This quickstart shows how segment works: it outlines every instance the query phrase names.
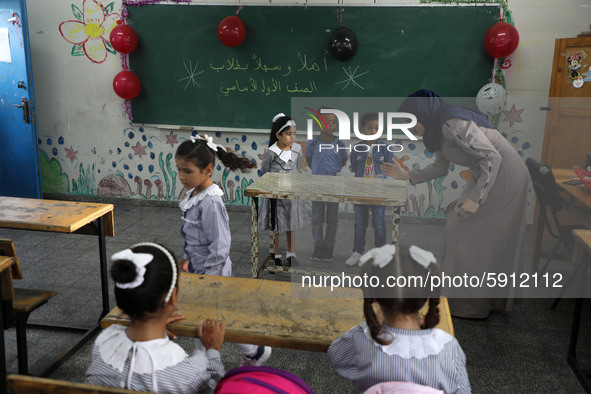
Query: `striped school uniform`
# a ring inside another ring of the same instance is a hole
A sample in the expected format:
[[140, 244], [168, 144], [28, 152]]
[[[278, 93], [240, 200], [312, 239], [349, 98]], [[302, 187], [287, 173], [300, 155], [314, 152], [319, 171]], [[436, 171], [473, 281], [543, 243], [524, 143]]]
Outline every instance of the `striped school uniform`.
[[363, 323], [354, 327], [333, 342], [328, 351], [327, 355], [334, 369], [343, 377], [351, 380], [359, 391], [363, 392], [377, 383], [391, 381], [411, 382], [441, 390], [447, 393], [470, 393], [470, 386], [465, 364], [465, 355], [456, 339], [440, 329], [410, 330], [394, 328], [384, 325], [382, 329], [389, 334], [382, 334], [394, 339], [389, 345], [380, 345], [371, 338], [367, 324]]
[[195, 350], [190, 356], [177, 344], [164, 337], [160, 339], [138, 342], [134, 342], [128, 338], [125, 332], [126, 327], [119, 325], [112, 325], [101, 332], [94, 345], [92, 353], [92, 362], [86, 373], [85, 383], [102, 386], [163, 393], [197, 393], [201, 394], [212, 393], [217, 383], [225, 373], [220, 354], [217, 350], [213, 349], [206, 350], [199, 339], [195, 339]]

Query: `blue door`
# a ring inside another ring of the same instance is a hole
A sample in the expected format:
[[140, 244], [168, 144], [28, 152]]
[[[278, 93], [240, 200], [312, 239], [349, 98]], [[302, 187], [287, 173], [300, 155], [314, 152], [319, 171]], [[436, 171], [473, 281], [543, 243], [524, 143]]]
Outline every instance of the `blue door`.
[[24, 0], [0, 0], [0, 195], [5, 196], [37, 198], [41, 198], [41, 189], [37, 137], [35, 121], [33, 81], [30, 60], [30, 49], [28, 35], [26, 5]]

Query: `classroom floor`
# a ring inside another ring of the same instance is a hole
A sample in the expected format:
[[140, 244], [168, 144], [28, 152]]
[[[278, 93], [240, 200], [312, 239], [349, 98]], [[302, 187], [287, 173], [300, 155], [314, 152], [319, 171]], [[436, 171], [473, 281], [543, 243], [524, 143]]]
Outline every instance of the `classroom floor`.
[[[563, 299], [555, 311], [550, 310], [553, 299], [530, 299], [518, 299], [511, 313], [494, 313], [487, 320], [453, 319], [455, 334], [467, 356], [467, 366], [473, 393], [583, 393], [582, 389], [566, 361], [574, 303], [573, 299]], [[25, 277], [16, 286], [56, 290], [58, 295], [32, 314], [30, 322], [70, 323], [79, 326], [90, 326], [98, 319], [101, 305], [97, 237], [0, 229], [0, 238], [13, 238]], [[115, 204], [115, 238], [107, 238], [107, 255], [112, 254], [140, 241], [152, 241], [162, 243], [181, 255], [183, 242], [180, 236], [180, 209], [171, 206], [138, 205], [127, 202]], [[288, 371], [302, 378], [316, 393], [355, 393], [354, 386], [333, 372], [324, 354], [286, 349], [275, 349], [267, 365]], [[29, 366], [32, 374], [38, 375], [79, 337], [77, 333], [28, 327]], [[250, 223], [250, 210], [228, 207], [233, 240], [231, 254], [236, 276], [250, 277], [251, 242]], [[403, 217], [400, 228], [401, 241], [418, 245], [439, 255], [443, 244], [443, 222], [414, 219]], [[82, 383], [91, 355], [92, 340], [83, 347], [49, 377]], [[353, 215], [345, 214], [340, 217], [339, 233], [333, 266], [340, 267], [350, 254], [353, 234]], [[591, 368], [591, 300], [585, 300], [579, 343], [579, 358], [587, 368]], [[17, 372], [15, 330], [4, 331], [8, 372]], [[308, 229], [297, 233], [296, 252], [304, 264], [310, 253], [311, 236]], [[227, 371], [238, 365], [241, 356], [233, 346], [223, 346], [222, 357]], [[568, 274], [573, 268], [569, 262], [555, 261], [550, 268]], [[532, 246], [531, 231], [527, 231], [524, 260], [530, 264]], [[177, 341], [188, 351], [192, 351], [193, 339], [181, 338]], [[290, 280], [288, 276], [263, 273], [263, 279]], [[268, 238], [266, 233], [260, 236], [261, 254], [265, 253]], [[111, 282], [111, 307], [115, 306]], [[368, 246], [371, 242], [372, 231], [368, 231]]]

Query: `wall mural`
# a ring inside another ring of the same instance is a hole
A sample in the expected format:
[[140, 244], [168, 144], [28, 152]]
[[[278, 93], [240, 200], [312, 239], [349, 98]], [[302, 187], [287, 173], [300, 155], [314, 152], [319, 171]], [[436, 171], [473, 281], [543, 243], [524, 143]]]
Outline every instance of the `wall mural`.
[[73, 3], [71, 7], [75, 20], [68, 20], [61, 23], [58, 28], [62, 36], [65, 40], [73, 45], [71, 52], [71, 56], [86, 56], [92, 63], [101, 63], [106, 60], [108, 52], [114, 54], [118, 53], [113, 48], [109, 40], [109, 36], [113, 28], [118, 24], [117, 22], [121, 20], [121, 16], [117, 13], [112, 12], [114, 8], [114, 2], [110, 3], [106, 6], [95, 0], [83, 0], [81, 9]]
[[[122, 131], [124, 141], [122, 146], [114, 147], [101, 155], [94, 146], [87, 153], [84, 147], [74, 147], [66, 142], [63, 136], [45, 136], [38, 141], [40, 149], [43, 189], [44, 193], [90, 195], [110, 197], [139, 198], [175, 201], [184, 198], [186, 191], [183, 187], [180, 191], [174, 156], [175, 146], [189, 137], [180, 137], [173, 131], [166, 135], [166, 141], [162, 141], [156, 136], [146, 137], [143, 127], [136, 128], [127, 128]], [[226, 205], [250, 205], [250, 199], [243, 194], [243, 190], [257, 177], [256, 173], [246, 174], [232, 172], [217, 161], [214, 173], [214, 182], [224, 190]], [[254, 157], [241, 148], [240, 143], [248, 142], [248, 136], [242, 135], [240, 139], [236, 137], [221, 139], [221, 134], [217, 133], [217, 138], [232, 144], [232, 150], [245, 157]], [[250, 149], [258, 149], [257, 142], [252, 142]], [[70, 178], [67, 173], [75, 174]]]
[[[43, 193], [73, 194], [175, 201], [183, 199], [186, 191], [179, 182], [174, 157], [177, 145], [189, 138], [189, 134], [172, 130], [163, 134], [148, 136], [143, 128], [124, 128], [121, 132], [120, 146], [105, 147], [106, 152], [97, 152], [96, 147], [87, 147], [71, 144], [61, 136], [46, 136], [39, 139], [41, 158]], [[439, 218], [446, 217], [452, 212], [457, 200], [450, 201], [449, 195], [456, 195], [472, 177], [470, 171], [451, 164], [449, 173], [443, 177], [415, 186], [409, 185], [406, 215]], [[243, 190], [261, 175], [260, 170], [254, 170], [250, 173], [231, 172], [217, 160], [212, 180], [223, 189], [225, 202], [229, 205], [250, 205], [250, 198], [244, 196]], [[259, 165], [268, 143], [268, 137], [264, 134], [244, 134], [215, 132], [215, 139], [235, 153], [252, 159], [256, 158]], [[524, 109], [516, 109], [514, 103], [510, 109], [502, 112], [498, 121], [503, 136], [507, 138], [521, 156], [526, 156], [526, 151], [530, 148], [532, 136], [517, 128], [523, 121]], [[408, 141], [394, 141], [403, 145], [404, 149], [396, 158], [406, 170], [423, 168], [433, 161], [435, 155], [424, 149], [423, 145]], [[347, 166], [343, 170], [344, 176], [352, 176]], [[344, 204], [344, 210], [353, 210], [352, 204]], [[309, 167], [303, 167], [301, 171], [310, 173]]]
[[48, 154], [45, 151], [41, 150], [39, 152], [41, 172], [41, 176], [43, 191], [44, 193], [67, 194], [70, 192], [69, 185], [69, 179], [67, 175], [62, 172], [62, 168], [59, 162], [56, 158], [49, 158]]
[[[46, 136], [39, 139], [41, 158], [43, 193], [57, 193], [175, 201], [183, 199], [186, 191], [179, 182], [174, 157], [177, 145], [188, 139], [190, 135], [172, 130], [160, 136], [147, 136], [144, 128], [126, 128], [121, 131], [121, 145], [108, 147], [101, 153], [94, 147], [90, 148], [71, 144], [61, 136]], [[405, 212], [410, 216], [442, 218], [452, 213], [457, 200], [450, 201], [449, 195], [456, 195], [471, 178], [470, 171], [451, 164], [447, 175], [420, 185], [408, 187], [408, 200]], [[255, 170], [250, 173], [231, 172], [217, 160], [213, 176], [214, 182], [224, 190], [224, 198], [227, 205], [250, 205], [250, 198], [244, 196], [243, 190], [261, 175], [260, 170]], [[268, 144], [268, 137], [263, 134], [244, 134], [215, 132], [215, 139], [238, 155], [256, 159], [259, 164]], [[521, 123], [524, 109], [516, 109], [513, 104], [511, 109], [503, 112], [500, 124], [503, 136], [508, 139], [522, 157], [531, 146], [530, 135], [514, 127]], [[433, 161], [435, 155], [424, 149], [422, 144], [416, 144], [411, 141], [394, 141], [403, 145], [404, 149], [396, 158], [406, 170], [423, 168]], [[352, 176], [347, 165], [343, 171], [345, 176]], [[353, 204], [345, 204], [344, 209], [353, 211]], [[310, 173], [309, 167], [303, 167], [301, 171]]]

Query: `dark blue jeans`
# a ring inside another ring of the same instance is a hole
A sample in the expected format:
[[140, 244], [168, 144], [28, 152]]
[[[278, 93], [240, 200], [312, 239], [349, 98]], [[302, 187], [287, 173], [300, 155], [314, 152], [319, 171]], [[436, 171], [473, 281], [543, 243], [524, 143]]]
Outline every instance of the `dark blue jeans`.
[[386, 241], [386, 227], [385, 216], [386, 206], [355, 204], [354, 207], [355, 214], [354, 239], [354, 252], [363, 253], [365, 249], [366, 237], [366, 230], [368, 223], [370, 209], [372, 213], [372, 222], [374, 233], [375, 246], [378, 247], [385, 245]]
[[[312, 201], [312, 230], [314, 241], [314, 250], [319, 254], [321, 250], [325, 250], [331, 257], [334, 248], [338, 222], [338, 203], [316, 201]], [[324, 232], [324, 224], [326, 221], [326, 232]]]

